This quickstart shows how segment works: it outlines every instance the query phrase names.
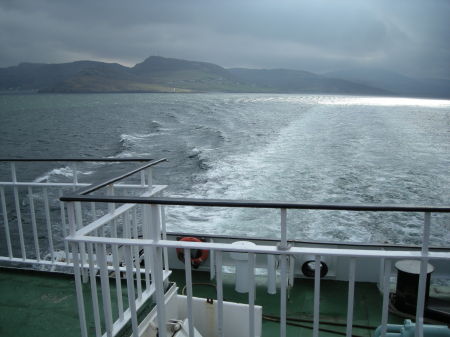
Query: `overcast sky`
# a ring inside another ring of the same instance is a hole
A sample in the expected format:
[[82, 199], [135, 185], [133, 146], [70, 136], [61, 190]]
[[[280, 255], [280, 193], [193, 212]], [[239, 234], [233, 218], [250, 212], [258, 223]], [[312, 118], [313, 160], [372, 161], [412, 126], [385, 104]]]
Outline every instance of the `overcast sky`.
[[116, 62], [129, 66], [139, 62], [151, 55], [155, 55], [211, 62], [225, 67], [288, 68], [324, 72], [354, 67], [370, 67], [383, 68], [418, 77], [450, 78], [450, 0], [220, 0], [166, 0], [162, 1], [144, 0], [0, 0], [0, 67], [15, 65], [21, 62], [65, 62], [86, 59]]

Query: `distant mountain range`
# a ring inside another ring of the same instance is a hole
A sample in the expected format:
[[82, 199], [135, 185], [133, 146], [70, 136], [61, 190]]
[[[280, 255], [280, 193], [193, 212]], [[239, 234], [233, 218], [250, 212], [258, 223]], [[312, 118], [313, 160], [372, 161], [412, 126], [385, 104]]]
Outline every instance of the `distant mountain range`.
[[45, 93], [99, 93], [132, 92], [242, 92], [305, 93], [418, 96], [429, 97], [450, 97], [450, 80], [415, 80], [398, 74], [378, 71], [358, 70], [350, 70], [320, 75], [304, 71], [284, 69], [251, 69], [239, 68], [227, 69], [211, 63], [191, 61], [153, 56], [133, 67], [126, 67], [119, 64], [93, 61], [80, 61], [68, 63], [55, 64], [22, 63], [17, 66], [0, 69], [0, 91], [6, 92], [29, 91]]

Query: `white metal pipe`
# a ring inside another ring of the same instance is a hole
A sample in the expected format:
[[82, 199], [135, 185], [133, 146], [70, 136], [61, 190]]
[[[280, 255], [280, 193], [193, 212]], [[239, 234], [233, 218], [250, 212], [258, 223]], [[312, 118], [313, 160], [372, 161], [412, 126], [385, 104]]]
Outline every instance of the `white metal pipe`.
[[222, 251], [216, 251], [215, 255], [216, 263], [216, 278], [217, 300], [217, 323], [218, 337], [224, 337], [223, 326], [223, 291], [222, 268]]
[[91, 202], [91, 208], [92, 220], [91, 220], [92, 222], [96, 220], [97, 219], [96, 212], [96, 207], [95, 202]]
[[[133, 215], [131, 221], [132, 233], [130, 233], [130, 238], [135, 237], [133, 238], [138, 239], [138, 229], [137, 225], [136, 208], [134, 208], [133, 211]], [[135, 245], [134, 257], [135, 261], [135, 266], [136, 270], [140, 269], [140, 258], [139, 253], [140, 255], [139, 245]], [[141, 276], [140, 271], [136, 273], [137, 282], [137, 286], [138, 298], [141, 299], [142, 297], [142, 291]], [[129, 211], [125, 213], [127, 216], [129, 222]]]
[[[75, 185], [73, 183], [67, 183], [45, 182], [22, 182], [0, 181], [0, 186], [15, 186], [19, 187], [23, 186], [44, 187], [44, 186], [49, 187], [72, 187], [75, 189], [81, 187], [87, 187], [93, 185], [90, 183], [79, 183]], [[115, 188], [126, 189], [144, 189], [148, 190], [148, 185], [143, 186], [141, 185], [134, 184], [116, 183], [118, 184], [113, 184]], [[153, 194], [154, 194], [161, 190], [167, 188], [167, 185], [154, 185]]]
[[192, 299], [193, 294], [192, 293], [192, 279], [191, 262], [190, 253], [191, 255], [190, 249], [184, 249], [184, 257], [185, 273], [187, 296], [187, 311], [188, 325], [189, 337], [194, 337], [194, 325]]
[[32, 186], [28, 187], [29, 200], [30, 208], [30, 213], [32, 226], [33, 238], [35, 248], [35, 252], [37, 261], [40, 261], [40, 250], [38, 236], [37, 230], [36, 217], [34, 203], [34, 199], [33, 195]]
[[[26, 187], [30, 186], [37, 187], [45, 187], [43, 186], [50, 187], [74, 187], [74, 183], [66, 183], [44, 182], [21, 182], [15, 181], [17, 182], [5, 181], [0, 181], [0, 186], [13, 186], [22, 187], [22, 186]], [[86, 187], [91, 185], [92, 184], [86, 183], [80, 183], [75, 186], [76, 187]], [[121, 187], [125, 185], [120, 185]]]
[[156, 299], [157, 309], [157, 313], [159, 332], [159, 337], [167, 337], [166, 328], [165, 330], [167, 320], [166, 319], [166, 313], [164, 295], [163, 272], [161, 260], [162, 258], [162, 249], [158, 247], [152, 247], [153, 258], [152, 261], [153, 265], [152, 272], [152, 277], [153, 283], [155, 287]]
[[[83, 226], [82, 207], [81, 202], [76, 202], [74, 204], [75, 210], [75, 214], [76, 228], [80, 230]], [[79, 245], [81, 262], [83, 266], [86, 265], [86, 251], [84, 243]], [[88, 274], [86, 270], [82, 268], [81, 273], [82, 271], [83, 282], [86, 283], [88, 282]]]
[[104, 311], [105, 325], [106, 333], [108, 337], [113, 337], [113, 329], [112, 310], [111, 305], [110, 290], [108, 272], [106, 261], [106, 249], [105, 244], [96, 244], [96, 253], [97, 263], [100, 269], [100, 274], [102, 294], [103, 309]]
[[152, 173], [152, 169], [150, 166], [148, 169], [147, 167], [147, 171], [148, 187], [149, 191], [152, 191], [153, 187], [153, 180]]
[[74, 264], [74, 270], [75, 280], [77, 299], [77, 303], [80, 323], [81, 335], [83, 337], [88, 337], [87, 330], [85, 312], [84, 303], [84, 299], [81, 278], [80, 265], [78, 249], [78, 243], [72, 243], [72, 248]]
[[161, 237], [161, 225], [160, 210], [160, 206], [158, 205], [151, 205], [151, 220], [150, 233], [150, 238], [154, 240], [159, 240]]
[[382, 318], [381, 322], [382, 328], [381, 333], [381, 337], [386, 337], [388, 318], [389, 294], [390, 282], [391, 264], [391, 260], [389, 259], [385, 259], [385, 264], [383, 282], [383, 293], [382, 314]]
[[7, 246], [8, 254], [9, 258], [13, 258], [12, 248], [10, 236], [10, 231], [9, 227], [8, 216], [5, 198], [4, 188], [0, 186], [0, 192], [2, 208], [3, 217], [5, 229], [5, 234]]
[[11, 162], [10, 165], [11, 169], [12, 181], [13, 183], [17, 183], [17, 180], [16, 167], [14, 162]]
[[[62, 231], [64, 238], [67, 237], [68, 233], [67, 229], [66, 216], [64, 202], [60, 201], [59, 202], [60, 206], [61, 220], [62, 227]], [[68, 243], [65, 239], [64, 242], [64, 247], [66, 263], [68, 264], [70, 263], [69, 258], [69, 247]], [[61, 197], [63, 193], [62, 190], [59, 190], [59, 197]]]
[[[149, 239], [121, 239], [73, 235], [67, 240], [78, 242], [109, 243], [116, 243], [126, 245], [132, 245], [137, 244], [144, 247], [156, 246], [155, 247], [202, 249], [211, 250], [219, 250], [233, 252], [247, 252], [261, 254], [288, 255], [302, 255], [306, 254], [310, 255], [337, 256], [379, 258], [402, 259], [421, 259], [421, 253], [416, 251], [402, 251], [394, 250], [390, 251], [386, 250], [367, 249], [326, 248], [308, 247], [293, 247], [288, 251], [279, 250], [276, 246], [257, 245], [246, 247], [244, 251], [236, 245], [231, 245], [226, 243], [214, 242], [194, 242], [182, 241], [160, 240], [156, 241]], [[433, 259], [450, 259], [450, 252], [429, 252], [428, 258]]]
[[[24, 264], [39, 265], [49, 267], [51, 267], [55, 265], [59, 267], [66, 268], [70, 271], [72, 270], [73, 266], [72, 262], [68, 264], [65, 262], [57, 262], [59, 261], [54, 262], [43, 260], [38, 261], [35, 259], [30, 259], [28, 258], [24, 260], [21, 258], [14, 258], [4, 257], [0, 256], [0, 261], [5, 262], [13, 262], [19, 264]], [[114, 266], [107, 266], [108, 272], [114, 272]], [[145, 272], [143, 268], [134, 269], [134, 272], [138, 272], [143, 273]], [[90, 265], [87, 263], [81, 266], [82, 268], [88, 270]], [[121, 272], [126, 272], [126, 267], [119, 267]], [[165, 273], [166, 276], [171, 273]]]
[[46, 187], [44, 187], [43, 189], [44, 203], [45, 213], [47, 232], [48, 240], [51, 259], [51, 261], [54, 261], [54, 252], [53, 239], [51, 223], [50, 212], [48, 196], [48, 191]]
[[281, 220], [280, 224], [281, 230], [281, 248], [283, 248], [283, 249], [288, 247], [287, 240], [287, 211], [284, 207], [280, 209], [281, 213]]
[[101, 324], [99, 311], [99, 307], [97, 291], [96, 273], [96, 269], [94, 264], [93, 253], [93, 244], [89, 243], [88, 245], [87, 243], [88, 258], [90, 277], [91, 294], [93, 310], [94, 318], [94, 323], [95, 327], [96, 337], [102, 336], [101, 329]]
[[349, 269], [349, 273], [348, 296], [347, 318], [346, 337], [352, 337], [353, 312], [354, 306], [354, 299], [355, 277], [356, 261], [355, 257], [350, 259]]
[[315, 262], [314, 285], [314, 302], [313, 325], [313, 337], [318, 337], [319, 335], [320, 310], [320, 283], [321, 261], [321, 256], [316, 254], [315, 258]]
[[280, 258], [280, 337], [286, 337], [286, 321], [287, 301], [286, 297], [287, 295], [286, 289], [287, 287], [287, 256], [283, 255]]
[[[167, 240], [166, 221], [165, 211], [165, 207], [161, 205], [160, 207], [161, 217], [161, 224], [162, 238], [163, 240]], [[167, 247], [166, 249], [165, 247], [163, 251], [164, 261], [164, 268], [165, 270], [169, 270], [168, 251]]]
[[77, 163], [73, 163], [73, 184], [76, 186], [78, 183], [78, 176]]
[[[123, 302], [122, 293], [121, 278], [119, 266], [119, 258], [118, 249], [117, 245], [112, 245], [112, 252], [113, 264], [115, 271], [116, 293], [118, 307], [119, 319], [123, 321], [124, 315]], [[124, 247], [127, 248], [129, 247]]]
[[[294, 282], [295, 264], [295, 256], [293, 255], [288, 255], [288, 263], [289, 267], [288, 272], [288, 291], [290, 288], [294, 286]], [[288, 299], [289, 297], [289, 291], [288, 293]]]
[[[151, 248], [148, 246], [144, 246], [145, 279], [146, 283], [146, 289], [150, 289], [150, 267], [151, 265], [153, 269], [153, 263], [151, 253]], [[149, 239], [150, 237], [149, 229], [150, 223], [150, 206], [148, 205], [143, 205], [142, 207], [144, 220], [143, 227], [143, 238], [145, 239]], [[141, 240], [136, 239], [137, 243]]]
[[269, 254], [268, 256], [267, 254], [267, 274], [268, 272], [267, 279], [267, 292], [270, 294], [276, 294], [276, 260], [274, 255]]
[[415, 337], [423, 337], [423, 329], [425, 301], [427, 277], [428, 261], [428, 253], [430, 236], [430, 232], [431, 216], [430, 212], [426, 212], [424, 218], [423, 236], [421, 253], [422, 257], [421, 261], [420, 270], [418, 290], [417, 298], [416, 317], [416, 326]]
[[249, 305], [249, 337], [255, 337], [255, 307], [254, 309], [255, 301], [255, 276], [254, 272], [255, 264], [255, 254], [251, 253], [248, 256], [249, 290], [249, 299], [248, 297]]
[[67, 205], [67, 209], [69, 224], [69, 232], [72, 237], [76, 236], [75, 235], [76, 229], [75, 208], [75, 203], [73, 202], [68, 202]]
[[22, 259], [24, 260], [26, 259], [26, 255], [24, 238], [22, 220], [20, 205], [20, 201], [19, 197], [18, 188], [14, 186], [13, 191], [14, 195], [15, 205], [19, 235], [19, 239]]
[[136, 303], [136, 299], [134, 283], [133, 270], [131, 246], [127, 246], [129, 247], [125, 247], [125, 258], [126, 268], [127, 286], [129, 306], [130, 311], [131, 315], [132, 329], [132, 337], [139, 337], [139, 333], [137, 315]]
[[[106, 191], [107, 189], [107, 196], [114, 196], [114, 188], [112, 184], [110, 185], [108, 185]], [[113, 212], [115, 208], [115, 204], [113, 203], [108, 203], [109, 214]]]
[[141, 171], [140, 172], [141, 182], [141, 186], [144, 187], [145, 185], [145, 171], [143, 170]]

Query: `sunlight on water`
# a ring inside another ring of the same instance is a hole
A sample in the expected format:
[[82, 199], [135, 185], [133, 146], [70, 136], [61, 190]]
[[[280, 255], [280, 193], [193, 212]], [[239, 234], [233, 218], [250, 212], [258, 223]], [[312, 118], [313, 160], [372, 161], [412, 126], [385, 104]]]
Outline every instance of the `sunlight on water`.
[[348, 105], [381, 106], [391, 107], [398, 106], [423, 107], [438, 108], [450, 108], [450, 100], [438, 99], [405, 98], [401, 97], [344, 97], [330, 96], [330, 100], [324, 100], [319, 103], [329, 105]]

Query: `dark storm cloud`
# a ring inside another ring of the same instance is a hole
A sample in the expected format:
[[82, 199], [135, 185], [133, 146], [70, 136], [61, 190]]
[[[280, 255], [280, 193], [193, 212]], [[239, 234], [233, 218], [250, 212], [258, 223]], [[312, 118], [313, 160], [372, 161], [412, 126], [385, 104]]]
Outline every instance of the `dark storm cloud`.
[[354, 66], [367, 66], [384, 68], [418, 76], [450, 78], [450, 32], [448, 21], [450, 14], [450, 2], [442, 0], [350, 0], [278, 1], [272, 0], [184, 1], [100, 1], [22, 0], [4, 1], [0, 2], [0, 66], [14, 65], [22, 61], [45, 62], [62, 62], [83, 59], [94, 59], [121, 63], [131, 65], [151, 55], [157, 55], [213, 62], [227, 67], [238, 66], [305, 69], [319, 72]]

